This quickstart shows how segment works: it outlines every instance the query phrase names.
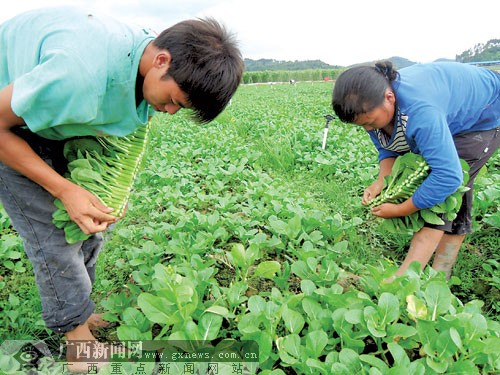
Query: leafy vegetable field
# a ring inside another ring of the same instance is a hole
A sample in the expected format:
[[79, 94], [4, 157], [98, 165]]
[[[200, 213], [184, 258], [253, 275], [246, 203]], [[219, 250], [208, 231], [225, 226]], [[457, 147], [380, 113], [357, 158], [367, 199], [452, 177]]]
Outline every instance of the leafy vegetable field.
[[[259, 374], [492, 374], [500, 372], [499, 276], [500, 218], [498, 207], [500, 195], [500, 158], [498, 152], [477, 180], [475, 194], [475, 233], [467, 239], [450, 282], [429, 268], [420, 273], [418, 266], [410, 269], [406, 276], [384, 283], [404, 257], [412, 233], [388, 233], [360, 202], [363, 189], [371, 183], [378, 171], [375, 149], [362, 129], [332, 121], [325, 151], [321, 147], [326, 114], [330, 114], [332, 83], [319, 82], [290, 85], [242, 85], [227, 110], [209, 125], [196, 125], [183, 113], [172, 117], [157, 115], [153, 120], [145, 168], [138, 175], [126, 217], [107, 232], [105, 249], [100, 256], [94, 298], [107, 319], [118, 323], [116, 328], [103, 330], [101, 339], [140, 340], [255, 340], [259, 346]], [[0, 214], [0, 338], [5, 339], [30, 339], [59, 340], [42, 327], [39, 302], [29, 264], [5, 214]], [[0, 352], [0, 370], [5, 361]]]

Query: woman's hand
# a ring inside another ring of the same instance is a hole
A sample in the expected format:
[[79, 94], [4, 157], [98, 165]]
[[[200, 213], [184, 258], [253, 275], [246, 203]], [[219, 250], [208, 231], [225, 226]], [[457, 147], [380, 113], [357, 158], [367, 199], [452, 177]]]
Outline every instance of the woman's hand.
[[90, 234], [104, 231], [109, 225], [121, 219], [110, 214], [114, 209], [107, 207], [95, 196], [88, 191], [79, 186], [68, 181], [70, 183], [59, 196], [59, 198], [64, 205], [70, 217], [80, 228], [85, 234]]
[[370, 186], [365, 189], [362, 200], [362, 205], [367, 205], [369, 201], [370, 201], [379, 195], [383, 191], [384, 180], [386, 176], [390, 175], [395, 161], [395, 157], [391, 157], [381, 160], [379, 164], [380, 166], [379, 174], [377, 180], [370, 185]]
[[393, 218], [402, 216], [406, 216], [400, 212], [403, 212], [399, 204], [385, 203], [384, 203], [380, 205], [372, 208], [371, 211], [373, 215], [379, 217], [387, 219], [389, 218]]
[[366, 188], [363, 195], [362, 202], [363, 205], [367, 205], [369, 201], [370, 201], [380, 194], [383, 188], [383, 180], [377, 179], [376, 181]]
[[371, 209], [372, 214], [378, 217], [384, 218], [386, 219], [398, 217], [407, 216], [419, 210], [413, 203], [412, 197], [400, 204], [384, 203]]

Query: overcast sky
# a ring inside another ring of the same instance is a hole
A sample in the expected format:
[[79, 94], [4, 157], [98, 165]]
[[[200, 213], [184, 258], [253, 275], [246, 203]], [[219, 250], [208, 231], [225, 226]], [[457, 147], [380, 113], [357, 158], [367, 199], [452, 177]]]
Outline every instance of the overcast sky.
[[454, 59], [459, 54], [477, 44], [500, 38], [500, 2], [496, 0], [402, 0], [396, 1], [378, 0], [155, 0], [8, 0], [1, 3], [0, 23], [22, 11], [47, 6], [74, 4], [109, 14], [121, 19], [160, 31], [183, 19], [207, 16], [215, 17], [235, 33], [244, 57], [253, 59], [266, 58], [281, 60], [320, 60], [333, 65], [347, 65], [396, 56], [400, 56], [416, 62], [428, 62], [440, 58]]

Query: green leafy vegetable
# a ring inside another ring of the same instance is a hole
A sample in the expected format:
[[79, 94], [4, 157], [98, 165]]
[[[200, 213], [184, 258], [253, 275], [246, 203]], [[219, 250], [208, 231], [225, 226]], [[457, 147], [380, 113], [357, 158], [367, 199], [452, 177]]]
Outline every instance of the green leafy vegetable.
[[[141, 164], [148, 140], [149, 124], [138, 129], [130, 135], [125, 137], [89, 137], [73, 139], [66, 143], [64, 149], [64, 155], [69, 162], [67, 178], [95, 195], [107, 206], [113, 208], [112, 214], [118, 217], [122, 216], [129, 198], [133, 183]], [[54, 203], [57, 209], [53, 214], [53, 224], [60, 229], [64, 229], [67, 242], [72, 243], [91, 237], [82, 232], [78, 225], [71, 220], [64, 206], [60, 200], [56, 199]]]
[[[391, 203], [398, 204], [408, 200], [428, 176], [430, 169], [424, 158], [417, 154], [411, 153], [407, 153], [396, 159], [390, 175], [385, 178], [384, 183], [384, 187], [380, 195], [375, 198], [368, 203], [368, 207], [371, 208], [386, 203]], [[388, 219], [384, 220], [382, 225], [384, 229], [392, 233], [410, 230], [415, 232], [421, 229], [425, 223], [436, 225], [440, 225], [444, 224], [443, 219], [450, 220], [454, 220], [462, 203], [462, 194], [470, 189], [466, 185], [469, 177], [468, 174], [469, 166], [463, 159], [461, 162], [464, 177], [462, 186], [461, 186], [443, 202], [427, 209], [420, 210], [408, 216]]]
[[408, 153], [396, 158], [390, 175], [385, 178], [383, 190], [380, 195], [369, 202], [368, 207], [374, 207], [386, 203], [402, 203], [410, 197], [426, 178], [430, 169], [423, 157], [417, 154], [412, 153]]

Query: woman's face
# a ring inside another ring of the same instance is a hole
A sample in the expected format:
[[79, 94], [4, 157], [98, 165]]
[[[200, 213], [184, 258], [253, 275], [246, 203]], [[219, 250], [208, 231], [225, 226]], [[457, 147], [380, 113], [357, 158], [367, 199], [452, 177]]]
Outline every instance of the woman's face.
[[395, 95], [391, 90], [387, 89], [384, 95], [384, 100], [382, 104], [371, 111], [361, 114], [357, 115], [354, 120], [354, 123], [361, 126], [368, 131], [376, 129], [383, 129], [388, 125], [392, 125], [395, 111]]

